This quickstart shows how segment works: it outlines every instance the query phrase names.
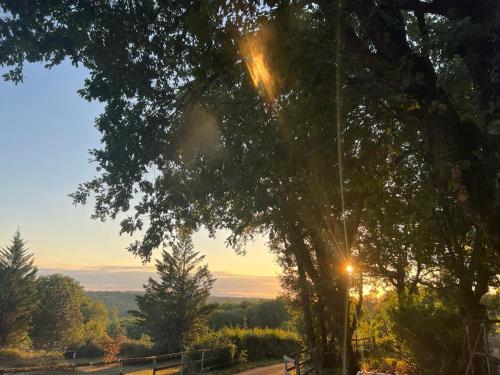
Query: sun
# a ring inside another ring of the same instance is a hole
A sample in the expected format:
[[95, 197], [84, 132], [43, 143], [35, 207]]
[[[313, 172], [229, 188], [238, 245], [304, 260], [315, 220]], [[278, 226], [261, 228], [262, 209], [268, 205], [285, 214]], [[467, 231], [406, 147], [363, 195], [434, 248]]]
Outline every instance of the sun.
[[353, 273], [354, 269], [352, 265], [351, 264], [347, 264], [345, 268], [345, 270], [350, 276]]

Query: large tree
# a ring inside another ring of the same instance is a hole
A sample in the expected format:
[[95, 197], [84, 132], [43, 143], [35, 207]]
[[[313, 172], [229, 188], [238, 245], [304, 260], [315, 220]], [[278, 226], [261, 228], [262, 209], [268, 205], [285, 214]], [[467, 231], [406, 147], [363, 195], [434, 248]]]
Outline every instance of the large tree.
[[6, 346], [18, 344], [27, 338], [27, 334], [31, 318], [31, 314], [37, 305], [37, 294], [35, 281], [37, 269], [34, 265], [33, 255], [29, 253], [19, 231], [17, 231], [14, 236], [10, 245], [0, 250], [0, 346]]
[[155, 262], [159, 280], [151, 278], [145, 286], [145, 294], [137, 297], [138, 311], [131, 311], [138, 319], [139, 324], [143, 325], [153, 339], [157, 347], [167, 351], [180, 351], [186, 349], [193, 340], [209, 310], [207, 302], [210, 291], [215, 280], [209, 271], [207, 265], [200, 264], [204, 258], [194, 248], [189, 230], [179, 230], [179, 237], [170, 244], [170, 252], [166, 248], [162, 253], [162, 259]]
[[33, 314], [31, 337], [35, 346], [41, 348], [60, 349], [72, 344], [78, 344], [82, 342], [84, 331], [84, 317], [82, 311], [82, 303], [85, 298], [84, 291], [81, 285], [75, 280], [69, 277], [57, 274], [46, 276], [42, 276], [37, 281], [37, 287], [40, 298], [39, 306]]

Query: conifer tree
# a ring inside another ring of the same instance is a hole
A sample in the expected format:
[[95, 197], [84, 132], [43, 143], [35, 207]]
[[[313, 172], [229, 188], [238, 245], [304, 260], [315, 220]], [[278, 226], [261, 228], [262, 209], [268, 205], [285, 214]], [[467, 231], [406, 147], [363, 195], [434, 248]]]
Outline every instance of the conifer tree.
[[29, 253], [19, 231], [17, 231], [14, 236], [10, 245], [0, 250], [0, 346], [8, 346], [15, 345], [26, 339], [32, 312], [36, 307], [37, 303], [36, 280], [35, 281], [37, 269], [34, 265], [33, 255]]
[[178, 239], [170, 244], [171, 251], [163, 250], [161, 260], [156, 261], [156, 268], [159, 278], [159, 282], [150, 277], [148, 283], [144, 285], [146, 292], [143, 296], [136, 296], [139, 310], [131, 312], [139, 319], [140, 324], [144, 326], [159, 348], [169, 351], [179, 351], [187, 347], [194, 337], [208, 309], [207, 302], [210, 291], [215, 280], [206, 265], [200, 265], [204, 258], [194, 248], [191, 238], [191, 233], [186, 230], [180, 230]]

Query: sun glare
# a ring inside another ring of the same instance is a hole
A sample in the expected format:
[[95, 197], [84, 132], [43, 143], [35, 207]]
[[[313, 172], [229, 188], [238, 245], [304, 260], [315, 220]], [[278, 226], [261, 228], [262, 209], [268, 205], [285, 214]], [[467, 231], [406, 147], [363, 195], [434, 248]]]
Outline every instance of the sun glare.
[[347, 264], [345, 268], [346, 272], [350, 275], [353, 273], [354, 269], [352, 265], [351, 264]]

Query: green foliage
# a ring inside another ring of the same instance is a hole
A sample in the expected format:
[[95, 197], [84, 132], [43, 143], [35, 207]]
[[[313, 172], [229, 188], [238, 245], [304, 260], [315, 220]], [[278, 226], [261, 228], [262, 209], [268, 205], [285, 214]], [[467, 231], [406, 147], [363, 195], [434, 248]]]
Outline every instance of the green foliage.
[[395, 355], [397, 350], [396, 345], [396, 339], [392, 330], [393, 327], [390, 312], [397, 307], [397, 298], [395, 293], [386, 293], [381, 296], [370, 294], [364, 296], [363, 305], [363, 312], [357, 330], [356, 335], [361, 338], [367, 338], [375, 344], [372, 348], [371, 344], [368, 349], [367, 354], [379, 357], [387, 355]]
[[38, 299], [35, 281], [37, 269], [34, 265], [33, 255], [29, 253], [19, 231], [17, 231], [14, 236], [10, 245], [0, 250], [0, 347], [5, 346], [18, 345], [27, 340], [27, 334], [32, 312], [36, 307]]
[[133, 339], [127, 338], [122, 341], [120, 350], [120, 354], [126, 357], [135, 357], [148, 356], [153, 354], [153, 344], [151, 338], [145, 335], [140, 338], [135, 340]]
[[211, 348], [216, 343], [233, 343], [236, 347], [236, 358], [241, 359], [245, 358], [249, 361], [254, 361], [269, 358], [282, 358], [283, 354], [288, 353], [293, 353], [299, 349], [301, 345], [300, 339], [296, 333], [280, 329], [260, 328], [247, 329], [239, 328], [224, 328], [217, 331], [213, 331], [206, 334], [196, 340], [196, 346], [200, 348], [205, 347]]
[[[136, 357], [147, 356], [155, 354], [153, 350], [151, 339], [145, 336], [140, 339], [136, 340], [124, 337], [119, 341], [119, 355], [126, 357]], [[110, 339], [107, 337], [98, 341], [94, 340], [88, 340], [85, 344], [78, 347], [77, 350], [77, 358], [90, 358], [101, 357], [105, 355]]]
[[[205, 367], [213, 366], [222, 367], [229, 367], [245, 361], [246, 359], [244, 355], [228, 337], [212, 335], [205, 335], [198, 338], [192, 345], [191, 350], [202, 350], [206, 349], [211, 350], [205, 354], [207, 358], [206, 365]], [[198, 360], [201, 356], [201, 352], [197, 352], [191, 355], [191, 360]]]
[[482, 302], [486, 307], [488, 311], [489, 318], [492, 319], [499, 319], [500, 317], [500, 289], [498, 289], [494, 291], [483, 296]]
[[425, 290], [421, 290], [419, 294], [401, 304], [399, 302], [395, 292], [376, 297], [371, 295], [365, 296], [365, 304], [357, 333], [358, 337], [367, 337], [376, 344], [364, 348], [365, 361], [362, 367], [367, 370], [392, 371], [405, 369], [404, 373], [453, 375], [459, 371], [459, 364], [463, 340], [464, 327], [459, 315], [458, 308], [449, 303], [444, 304], [436, 293]]
[[103, 343], [104, 342], [93, 340], [88, 340], [86, 343], [78, 347], [76, 351], [77, 351], [77, 357], [80, 358], [86, 358], [101, 357], [105, 355], [105, 349]]
[[[82, 312], [82, 305], [85, 296], [82, 286], [72, 278], [58, 274], [40, 277], [37, 282], [37, 288], [40, 299], [39, 305], [33, 315], [31, 336], [35, 345], [39, 347], [50, 348], [63, 348], [69, 345], [82, 342], [84, 338], [85, 325], [84, 316]], [[92, 315], [89, 313], [88, 318]]]
[[98, 341], [104, 339], [107, 335], [108, 311], [106, 307], [102, 302], [93, 300], [85, 296], [82, 299], [80, 308], [82, 312], [84, 328], [83, 336], [85, 340], [94, 340]]
[[390, 313], [393, 323], [392, 329], [398, 343], [402, 344], [401, 349], [405, 355], [411, 355], [419, 373], [428, 375], [435, 374], [452, 375], [457, 373], [463, 340], [464, 327], [457, 310], [452, 309], [441, 302], [433, 294], [423, 293], [420, 297], [398, 308], [394, 308]]
[[210, 316], [208, 320], [208, 324], [211, 329], [217, 330], [226, 327], [230, 327], [253, 328], [257, 327], [266, 328], [278, 328], [288, 321], [290, 317], [287, 311], [283, 300], [278, 298], [274, 300], [264, 300], [256, 302], [244, 302], [237, 304], [226, 303], [219, 306]]
[[145, 327], [141, 325], [137, 318], [124, 318], [120, 320], [111, 321], [108, 327], [108, 331], [110, 335], [113, 335], [116, 330], [120, 327], [124, 328], [125, 332], [126, 332], [126, 336], [132, 339], [139, 339], [146, 334]]
[[201, 327], [203, 319], [211, 310], [206, 305], [210, 290], [215, 280], [209, 271], [207, 265], [201, 265], [204, 257], [194, 250], [189, 231], [180, 229], [178, 239], [170, 244], [171, 253], [165, 249], [162, 253], [162, 260], [157, 261], [156, 268], [160, 281], [155, 281], [151, 277], [145, 287], [146, 291], [143, 296], [137, 296], [138, 311], [131, 312], [138, 318], [139, 324], [143, 325], [159, 349], [169, 352], [181, 351], [190, 344]]

